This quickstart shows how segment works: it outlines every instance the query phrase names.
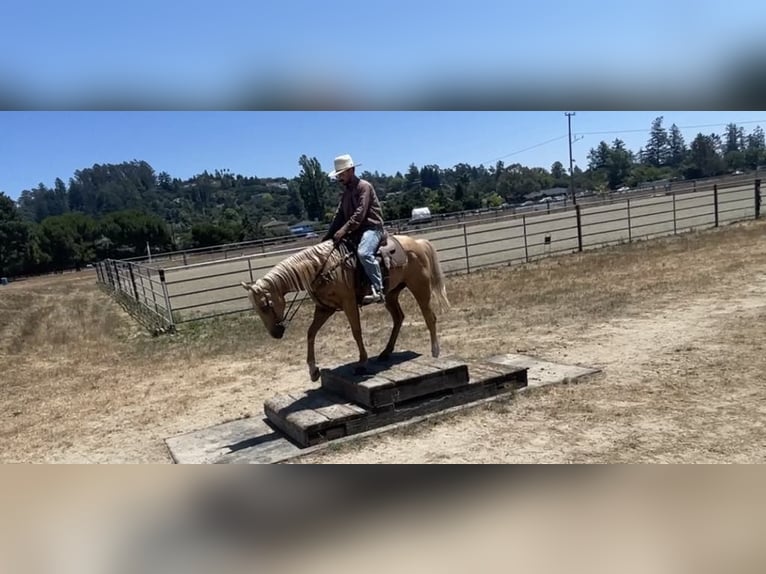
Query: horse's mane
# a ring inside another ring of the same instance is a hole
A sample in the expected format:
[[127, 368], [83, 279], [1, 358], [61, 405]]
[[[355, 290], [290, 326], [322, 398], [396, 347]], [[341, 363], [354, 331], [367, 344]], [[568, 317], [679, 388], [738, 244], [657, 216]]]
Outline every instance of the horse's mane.
[[275, 290], [283, 294], [288, 292], [303, 291], [312, 292], [311, 285], [318, 273], [332, 271], [333, 275], [340, 271], [338, 263], [346, 250], [339, 248], [333, 250], [333, 241], [329, 240], [307, 248], [286, 258], [275, 266], [258, 281], [267, 283]]

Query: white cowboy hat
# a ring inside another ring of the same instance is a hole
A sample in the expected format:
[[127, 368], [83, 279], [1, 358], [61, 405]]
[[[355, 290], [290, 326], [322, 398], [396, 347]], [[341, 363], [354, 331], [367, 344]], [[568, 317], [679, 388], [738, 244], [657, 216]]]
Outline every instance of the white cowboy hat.
[[362, 164], [355, 164], [351, 156], [346, 154], [339, 156], [335, 158], [334, 163], [334, 170], [329, 175], [330, 178], [334, 178], [341, 173], [356, 166]]

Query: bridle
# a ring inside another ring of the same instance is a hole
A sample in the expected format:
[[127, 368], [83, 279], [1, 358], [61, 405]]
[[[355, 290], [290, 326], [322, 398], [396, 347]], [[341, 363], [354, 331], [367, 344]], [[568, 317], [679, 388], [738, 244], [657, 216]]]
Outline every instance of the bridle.
[[[294, 298], [290, 302], [282, 320], [275, 325], [281, 327], [284, 332], [300, 308], [305, 298], [303, 298], [295, 305], [300, 293], [296, 292]], [[345, 239], [338, 242], [333, 242], [333, 248], [328, 254], [319, 270], [315, 275], [310, 284], [312, 289], [319, 278], [325, 274], [325, 267], [331, 256], [341, 243], [347, 243]], [[346, 259], [353, 255], [353, 251], [349, 250], [349, 253], [341, 257], [340, 261], [328, 270], [327, 273], [331, 273], [346, 261]]]

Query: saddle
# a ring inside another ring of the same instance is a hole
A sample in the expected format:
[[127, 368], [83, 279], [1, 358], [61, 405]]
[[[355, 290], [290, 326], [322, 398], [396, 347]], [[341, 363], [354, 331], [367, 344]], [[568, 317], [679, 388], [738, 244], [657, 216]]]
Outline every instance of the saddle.
[[[384, 293], [389, 291], [392, 287], [389, 280], [391, 270], [404, 267], [407, 262], [407, 253], [396, 238], [385, 230], [376, 254], [376, 259], [380, 266], [384, 289]], [[358, 243], [343, 241], [344, 248], [348, 250], [348, 254], [345, 258], [345, 267], [354, 271], [357, 288], [357, 298], [360, 302], [366, 294], [370, 294], [370, 283], [366, 273], [356, 254]]]

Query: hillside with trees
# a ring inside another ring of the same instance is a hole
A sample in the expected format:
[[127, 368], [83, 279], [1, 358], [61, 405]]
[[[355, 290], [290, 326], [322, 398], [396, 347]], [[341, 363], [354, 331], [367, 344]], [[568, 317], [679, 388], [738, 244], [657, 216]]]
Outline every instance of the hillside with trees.
[[[73, 269], [104, 258], [146, 255], [147, 245], [153, 252], [209, 246], [286, 235], [289, 226], [310, 220], [320, 227], [331, 219], [340, 192], [316, 159], [303, 155], [297, 160], [300, 171], [296, 178], [259, 178], [234, 174], [226, 169], [204, 171], [184, 181], [139, 160], [88, 167], [75, 171], [66, 183], [58, 177], [50, 188], [44, 184], [22, 191], [16, 203], [0, 191], [0, 277]], [[627, 149], [623, 140], [602, 141], [587, 154], [587, 168], [574, 167], [575, 188], [602, 192], [652, 181], [695, 179], [754, 169], [766, 163], [766, 142], [760, 125], [748, 133], [741, 127], [730, 123], [721, 135], [699, 133], [688, 144], [675, 124], [666, 129], [660, 116], [653, 121], [645, 146], [636, 151]], [[549, 169], [499, 161], [494, 166], [459, 164], [449, 167], [410, 164], [405, 171], [389, 175], [365, 170], [359, 175], [373, 183], [384, 206], [385, 218], [390, 221], [409, 217], [414, 207], [428, 206], [434, 214], [520, 204], [530, 194], [553, 188], [567, 188], [571, 180], [567, 169], [558, 160]]]

